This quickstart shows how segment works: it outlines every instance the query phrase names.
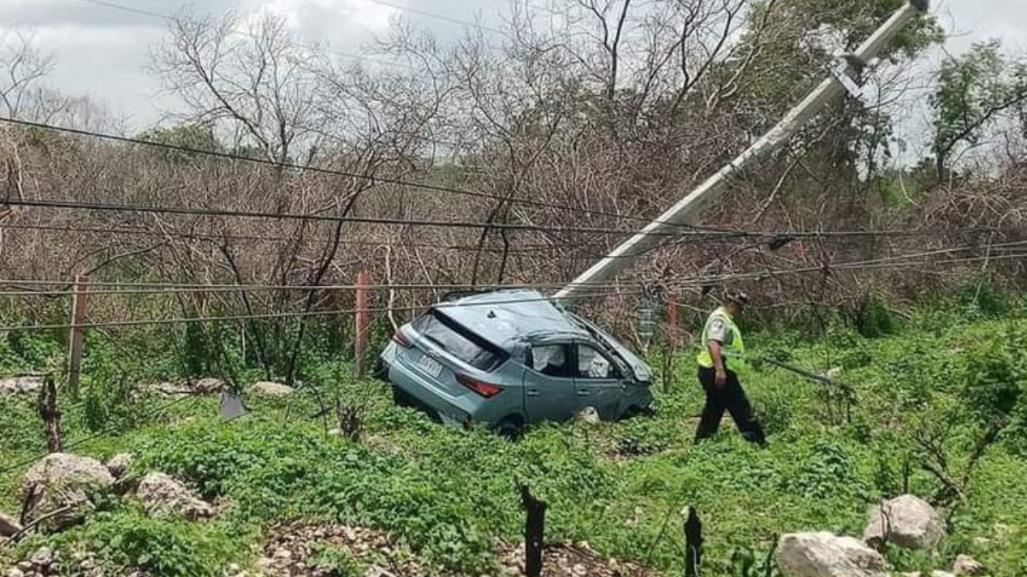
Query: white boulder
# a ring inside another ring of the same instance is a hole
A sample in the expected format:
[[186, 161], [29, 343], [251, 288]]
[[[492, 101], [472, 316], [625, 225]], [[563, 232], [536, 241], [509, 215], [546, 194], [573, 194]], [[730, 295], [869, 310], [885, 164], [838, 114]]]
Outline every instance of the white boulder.
[[95, 459], [63, 453], [54, 453], [45, 457], [30, 468], [24, 476], [22, 485], [23, 495], [27, 502], [25, 521], [29, 523], [53, 513], [42, 523], [43, 527], [56, 530], [76, 522], [93, 509], [92, 496], [110, 490], [114, 480], [107, 468]]
[[576, 418], [584, 423], [592, 425], [600, 423], [600, 416], [596, 408], [591, 406], [586, 406], [578, 413]]
[[292, 394], [295, 390], [294, 388], [286, 385], [274, 382], [263, 381], [252, 384], [247, 391], [252, 394], [260, 395], [270, 397], [283, 397]]
[[925, 501], [913, 495], [903, 495], [873, 506], [868, 514], [868, 524], [863, 534], [864, 541], [877, 549], [887, 542], [907, 549], [918, 550], [926, 550], [933, 549], [945, 534], [942, 520], [933, 507]]
[[127, 473], [131, 466], [134, 457], [129, 453], [118, 453], [110, 458], [106, 464], [107, 469], [115, 479], [121, 479]]
[[969, 555], [958, 555], [953, 565], [952, 572], [956, 577], [983, 575], [985, 571], [983, 566]]
[[225, 388], [225, 384], [223, 380], [216, 378], [204, 378], [192, 383], [192, 391], [196, 393], [203, 394], [216, 393], [221, 391]]
[[849, 537], [839, 537], [827, 532], [785, 534], [780, 539], [777, 551], [777, 563], [783, 577], [888, 577], [888, 568], [885, 559], [876, 551], [857, 539]]
[[141, 480], [136, 491], [136, 497], [142, 501], [148, 514], [152, 516], [176, 515], [192, 520], [214, 516], [214, 508], [179, 481], [170, 476], [163, 473], [155, 472], [147, 475]]
[[42, 377], [28, 376], [30, 377], [17, 377], [0, 379], [0, 396], [5, 396], [26, 393], [31, 393], [39, 391], [42, 387], [44, 381]]
[[0, 511], [0, 537], [10, 537], [21, 531], [22, 527], [16, 518], [10, 516]]

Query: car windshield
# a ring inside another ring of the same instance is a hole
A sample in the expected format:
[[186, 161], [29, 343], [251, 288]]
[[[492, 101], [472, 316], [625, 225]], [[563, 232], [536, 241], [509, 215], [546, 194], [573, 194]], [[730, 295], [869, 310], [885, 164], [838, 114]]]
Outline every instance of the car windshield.
[[413, 328], [440, 348], [464, 362], [481, 370], [490, 371], [495, 368], [503, 359], [503, 353], [474, 336], [452, 321], [436, 311], [432, 311], [421, 316], [412, 323]]

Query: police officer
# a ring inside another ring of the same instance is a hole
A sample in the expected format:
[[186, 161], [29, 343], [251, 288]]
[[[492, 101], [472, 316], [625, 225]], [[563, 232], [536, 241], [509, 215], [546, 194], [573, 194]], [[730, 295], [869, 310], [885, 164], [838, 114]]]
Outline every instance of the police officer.
[[730, 413], [738, 429], [747, 440], [762, 445], [766, 443], [764, 432], [756, 417], [734, 370], [743, 365], [745, 348], [741, 333], [735, 322], [749, 300], [745, 292], [730, 290], [725, 293], [722, 306], [713, 311], [706, 322], [701, 335], [702, 350], [697, 359], [699, 366], [698, 377], [706, 395], [706, 401], [695, 437], [697, 443], [717, 433], [725, 409]]

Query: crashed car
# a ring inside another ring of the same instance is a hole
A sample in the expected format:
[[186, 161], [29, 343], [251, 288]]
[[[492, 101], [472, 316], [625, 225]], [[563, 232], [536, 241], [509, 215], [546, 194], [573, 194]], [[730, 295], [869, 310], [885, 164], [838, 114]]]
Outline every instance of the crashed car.
[[460, 296], [434, 305], [430, 310], [398, 329], [380, 356], [379, 376], [391, 383], [397, 403], [419, 407], [442, 422], [467, 428], [473, 424], [483, 424], [506, 436], [516, 437], [526, 425], [543, 421], [563, 421], [592, 406], [602, 420], [615, 420], [650, 410], [652, 373], [645, 363], [622, 344], [602, 330], [533, 290], [505, 290]]

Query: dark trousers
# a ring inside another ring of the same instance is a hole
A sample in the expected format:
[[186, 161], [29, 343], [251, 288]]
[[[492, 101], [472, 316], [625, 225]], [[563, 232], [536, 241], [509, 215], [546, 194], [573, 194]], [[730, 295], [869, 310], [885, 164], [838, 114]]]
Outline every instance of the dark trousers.
[[730, 413], [737, 427], [746, 440], [762, 445], [766, 443], [764, 432], [754, 413], [751, 405], [734, 372], [727, 369], [727, 379], [722, 388], [715, 385], [715, 369], [700, 368], [698, 374], [699, 380], [706, 394], [706, 401], [696, 433], [695, 439], [696, 443], [717, 433], [725, 410]]

